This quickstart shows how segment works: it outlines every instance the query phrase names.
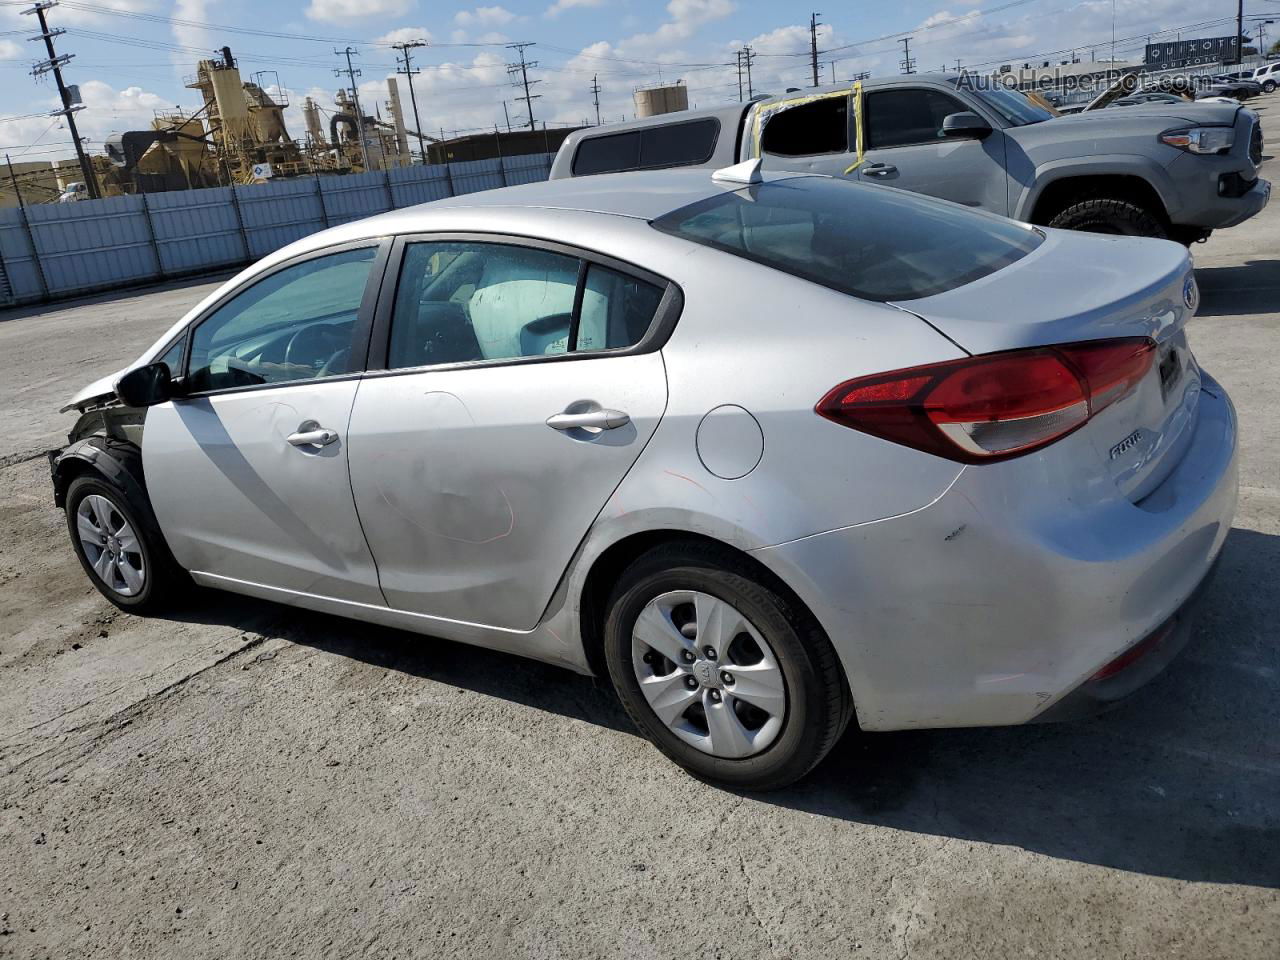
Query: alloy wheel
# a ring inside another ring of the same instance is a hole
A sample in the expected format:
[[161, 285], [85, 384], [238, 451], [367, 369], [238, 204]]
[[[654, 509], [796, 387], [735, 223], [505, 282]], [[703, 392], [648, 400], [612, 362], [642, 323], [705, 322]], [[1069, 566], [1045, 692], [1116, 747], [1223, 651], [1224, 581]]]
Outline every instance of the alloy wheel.
[[112, 591], [126, 597], [134, 596], [141, 592], [145, 584], [146, 574], [144, 557], [136, 535], [128, 521], [105, 496], [90, 494], [81, 500], [76, 511], [76, 530], [85, 556], [97, 577]]
[[632, 664], [640, 689], [653, 712], [677, 737], [699, 750], [719, 758], [740, 759], [760, 753], [776, 739], [783, 726], [787, 704], [786, 684], [778, 659], [762, 635], [734, 605], [701, 591], [671, 591], [651, 599], [639, 614], [632, 631]]

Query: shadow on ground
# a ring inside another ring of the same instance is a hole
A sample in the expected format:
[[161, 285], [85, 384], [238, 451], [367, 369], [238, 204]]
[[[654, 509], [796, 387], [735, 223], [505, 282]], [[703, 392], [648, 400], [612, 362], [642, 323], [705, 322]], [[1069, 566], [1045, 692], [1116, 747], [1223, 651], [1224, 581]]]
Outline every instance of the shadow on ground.
[[[791, 789], [754, 798], [826, 817], [934, 835], [1019, 847], [1053, 857], [1182, 880], [1280, 886], [1280, 655], [1274, 642], [1277, 590], [1272, 572], [1280, 568], [1280, 537], [1236, 529], [1228, 539], [1220, 573], [1203, 598], [1195, 640], [1166, 672], [1119, 709], [1099, 719], [1058, 725], [878, 734], [850, 733], [811, 776]], [[365, 625], [353, 632], [349, 623], [256, 601], [235, 601], [190, 611], [191, 619], [278, 632], [301, 645], [635, 735], [607, 683], [500, 653]]]
[[1280, 313], [1280, 260], [1252, 260], [1244, 265], [1197, 267], [1195, 272], [1201, 295], [1201, 303], [1197, 316], [1204, 317]]

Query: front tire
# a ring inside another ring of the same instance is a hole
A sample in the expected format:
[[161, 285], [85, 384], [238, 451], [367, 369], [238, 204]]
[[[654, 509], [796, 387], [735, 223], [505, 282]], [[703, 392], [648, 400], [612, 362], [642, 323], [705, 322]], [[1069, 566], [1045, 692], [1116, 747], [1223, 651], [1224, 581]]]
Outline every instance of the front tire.
[[154, 613], [173, 603], [189, 584], [189, 579], [170, 554], [148, 505], [134, 503], [117, 487], [96, 474], [86, 474], [73, 480], [68, 487], [65, 502], [66, 519], [74, 551], [91, 582], [105, 598], [124, 611], [140, 614]]
[[1051, 219], [1048, 226], [1052, 227], [1113, 235], [1149, 237], [1161, 239], [1168, 239], [1168, 231], [1162, 220], [1137, 204], [1130, 201], [1103, 197], [1079, 200], [1064, 209]]
[[808, 773], [839, 739], [853, 714], [852, 700], [834, 649], [812, 616], [744, 558], [711, 544], [683, 543], [659, 547], [641, 556], [622, 574], [609, 601], [605, 629], [605, 652], [610, 678], [632, 721], [665, 755], [697, 777], [727, 788], [770, 791], [790, 784]]
[[1262, 89], [1264, 93], [1271, 93], [1275, 91], [1277, 85], [1275, 80], [1266, 80], [1262, 85]]

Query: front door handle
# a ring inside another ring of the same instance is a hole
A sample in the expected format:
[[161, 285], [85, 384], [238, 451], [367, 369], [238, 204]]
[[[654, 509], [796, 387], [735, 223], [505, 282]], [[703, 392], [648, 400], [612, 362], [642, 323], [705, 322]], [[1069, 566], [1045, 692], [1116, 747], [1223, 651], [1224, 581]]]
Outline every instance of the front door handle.
[[876, 163], [863, 167], [863, 171], [867, 176], [876, 177], [885, 177], [897, 173], [897, 167], [891, 164]]
[[317, 427], [311, 429], [301, 430], [288, 436], [287, 439], [290, 444], [298, 447], [309, 446], [325, 446], [335, 442], [338, 438], [336, 431]]
[[618, 428], [630, 422], [630, 417], [626, 412], [610, 409], [599, 409], [576, 413], [558, 413], [547, 418], [546, 424], [556, 430], [585, 429], [605, 430]]

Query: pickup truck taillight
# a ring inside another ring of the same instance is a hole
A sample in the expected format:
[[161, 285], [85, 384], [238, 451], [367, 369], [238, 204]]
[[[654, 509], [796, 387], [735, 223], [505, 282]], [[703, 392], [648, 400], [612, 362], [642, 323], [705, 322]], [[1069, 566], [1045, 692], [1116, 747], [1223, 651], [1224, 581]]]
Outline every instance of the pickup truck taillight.
[[1006, 459], [1036, 450], [1080, 428], [1100, 411], [1130, 393], [1151, 369], [1156, 347], [1149, 338], [1118, 338], [994, 353], [863, 377], [840, 384], [821, 399], [814, 410], [829, 420], [878, 437], [963, 463], [982, 463]]

